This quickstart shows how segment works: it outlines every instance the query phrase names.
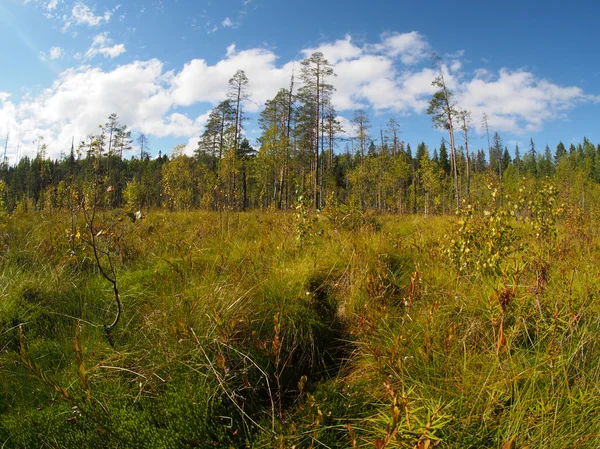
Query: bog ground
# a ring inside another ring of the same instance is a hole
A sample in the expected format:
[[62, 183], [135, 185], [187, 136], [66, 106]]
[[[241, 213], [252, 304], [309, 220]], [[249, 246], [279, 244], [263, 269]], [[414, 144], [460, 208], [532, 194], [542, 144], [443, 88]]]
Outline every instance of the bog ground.
[[17, 213], [3, 218], [0, 303], [0, 440], [4, 447], [115, 447], [271, 447], [532, 448], [597, 447], [599, 421], [598, 274], [600, 252], [597, 221], [574, 208], [560, 209], [543, 190], [533, 205], [500, 206], [491, 196], [488, 204], [463, 208], [458, 216], [428, 217], [367, 214], [337, 207], [315, 214], [301, 208], [293, 213], [171, 213], [150, 209], [145, 219], [133, 221], [120, 210], [101, 212], [94, 220], [101, 265], [113, 264], [123, 309], [118, 325], [108, 334], [104, 328], [114, 320], [117, 309], [111, 283], [102, 277], [87, 238], [85, 216], [64, 214]]

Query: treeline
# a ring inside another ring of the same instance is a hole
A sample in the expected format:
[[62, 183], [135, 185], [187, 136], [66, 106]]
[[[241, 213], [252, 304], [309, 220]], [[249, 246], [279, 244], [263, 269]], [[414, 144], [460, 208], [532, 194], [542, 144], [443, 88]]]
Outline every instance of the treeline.
[[[13, 167], [4, 162], [0, 167], [0, 207], [6, 212], [33, 210], [47, 211], [74, 208], [84, 195], [90, 195], [98, 186], [110, 187], [110, 194], [103, 197], [103, 207], [139, 209], [162, 207], [172, 210], [199, 208], [210, 210], [246, 210], [252, 208], [292, 209], [300, 198], [316, 209], [335, 203], [385, 212], [436, 214], [452, 211], [462, 200], [477, 201], [486, 197], [490, 185], [498, 185], [503, 195], [516, 192], [525, 180], [554, 178], [567, 202], [580, 202], [583, 207], [595, 204], [600, 180], [600, 148], [584, 138], [582, 143], [567, 147], [561, 142], [552, 150], [548, 145], [540, 152], [532, 139], [527, 149], [514, 148], [510, 152], [497, 132], [489, 140], [489, 148], [469, 152], [468, 137], [470, 126], [469, 112], [456, 109], [441, 75], [433, 81], [440, 89], [431, 100], [429, 111], [435, 126], [449, 131], [449, 141], [443, 140], [437, 148], [431, 149], [423, 142], [413, 148], [401, 140], [399, 124], [393, 118], [373, 136], [369, 118], [363, 109], [356, 111], [353, 118], [354, 136], [347, 139], [330, 98], [335, 88], [328, 82], [334, 72], [320, 52], [302, 62], [298, 89], [292, 76], [289, 88], [281, 89], [274, 98], [266, 102], [258, 122], [262, 133], [255, 148], [244, 135], [246, 116], [243, 106], [248, 98], [249, 80], [241, 69], [230, 79], [228, 95], [212, 110], [193, 157], [184, 154], [184, 145], [176, 146], [172, 154], [149, 158], [147, 136], [137, 135], [136, 156], [123, 157], [135, 147], [132, 134], [113, 113], [97, 135], [90, 135], [57, 161], [46, 158], [46, 145], [40, 145], [35, 158], [23, 158]], [[455, 141], [454, 130], [462, 132]]]
[[[33, 159], [25, 157], [15, 166], [3, 165], [0, 171], [0, 190], [3, 210], [8, 213], [27, 210], [50, 211], [75, 207], [81, 193], [92, 192], [95, 183], [113, 187], [111, 195], [106, 197], [104, 207], [139, 209], [162, 207], [172, 210], [205, 209], [209, 210], [263, 208], [287, 209], [293, 207], [301, 195], [311, 199], [313, 186], [306, 154], [298, 151], [281, 161], [263, 146], [256, 150], [243, 138], [236, 161], [229, 155], [214, 155], [200, 149], [193, 157], [182, 154], [181, 147], [171, 155], [160, 155], [153, 160], [146, 154], [125, 159], [115, 152], [103, 154], [96, 140], [88, 153], [73, 151], [66, 157], [56, 160], [45, 158], [42, 151]], [[445, 142], [431, 152], [425, 143], [418, 144], [414, 152], [410, 145], [401, 143], [395, 148], [370, 141], [365, 156], [358, 151], [327, 154], [323, 159], [324, 171], [319, 186], [322, 206], [332, 202], [385, 212], [434, 214], [454, 211], [455, 202], [449, 157]], [[499, 134], [495, 134], [489, 160], [483, 150], [477, 150], [471, 163], [470, 192], [467, 192], [466, 155], [460, 147], [456, 153], [460, 192], [465, 200], [476, 201], [485, 199], [491, 184], [501, 187], [505, 194], [515, 193], [524, 182], [544, 178], [554, 179], [567, 201], [590, 207], [595, 204], [600, 185], [600, 145], [596, 146], [584, 138], [583, 143], [567, 148], [560, 142], [553, 152], [547, 147], [538, 153], [533, 142], [522, 157], [518, 148], [513, 158], [502, 144]]]

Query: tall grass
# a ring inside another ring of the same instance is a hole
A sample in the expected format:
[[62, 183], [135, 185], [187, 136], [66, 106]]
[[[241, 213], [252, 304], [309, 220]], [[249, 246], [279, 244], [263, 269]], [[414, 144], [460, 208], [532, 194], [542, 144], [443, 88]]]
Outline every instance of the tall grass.
[[[332, 213], [304, 216], [300, 234], [296, 215], [279, 213], [169, 213], [151, 210], [144, 222], [120, 221], [117, 236], [108, 249], [115, 262], [124, 315], [113, 333], [114, 349], [103, 336], [103, 327], [115, 313], [109, 284], [101, 277], [87, 247], [70, 239], [70, 216], [21, 214], [5, 218], [0, 267], [0, 443], [6, 448], [73, 447], [349, 447], [404, 448], [599, 447], [600, 367], [599, 328], [600, 247], [596, 222], [583, 222], [573, 213], [555, 225], [557, 236], [544, 240], [537, 238], [535, 224], [513, 221], [508, 232], [520, 243], [503, 252], [495, 270], [460, 270], [447, 249], [461, 228], [451, 216], [434, 218], [357, 215], [345, 220]], [[118, 211], [100, 216], [100, 222], [113, 223]], [[475, 223], [475, 237], [494, 238], [488, 230], [479, 234]]]

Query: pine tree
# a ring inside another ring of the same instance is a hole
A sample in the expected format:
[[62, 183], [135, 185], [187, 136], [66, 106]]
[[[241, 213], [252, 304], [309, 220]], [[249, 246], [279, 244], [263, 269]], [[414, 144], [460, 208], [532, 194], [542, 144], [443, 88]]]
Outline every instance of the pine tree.
[[502, 177], [502, 161], [503, 147], [502, 140], [499, 134], [496, 131], [493, 136], [492, 143], [490, 150], [490, 172], [497, 174], [499, 179], [503, 178]]
[[241, 161], [242, 190], [242, 210], [246, 211], [249, 205], [248, 194], [248, 171], [247, 166], [248, 160], [252, 158], [255, 154], [255, 150], [251, 146], [247, 138], [244, 138], [241, 142], [238, 150], [237, 159]]
[[561, 158], [567, 155], [567, 151], [562, 141], [560, 141], [556, 148], [556, 151], [554, 157], [554, 163], [557, 165], [560, 161]]
[[359, 109], [354, 112], [354, 116], [352, 122], [355, 127], [356, 131], [356, 137], [355, 137], [358, 142], [358, 153], [362, 159], [367, 153], [367, 142], [371, 139], [368, 131], [370, 128], [370, 120], [366, 113], [363, 109]]
[[386, 136], [391, 142], [391, 148], [392, 156], [395, 156], [399, 154], [401, 150], [402, 143], [400, 139], [400, 129], [399, 125], [394, 118], [390, 118], [387, 125], [386, 130]]
[[[259, 125], [263, 131], [263, 135], [259, 140], [261, 147], [260, 153], [261, 173], [259, 182], [263, 190], [264, 201], [268, 203], [271, 199], [271, 195], [266, 195], [266, 189], [273, 193], [272, 200], [277, 203], [278, 208], [282, 208], [283, 191], [285, 187], [286, 168], [289, 164], [289, 143], [288, 139], [289, 107], [290, 96], [288, 89], [281, 89], [273, 99], [266, 102], [265, 107], [259, 118]], [[270, 168], [265, 167], [266, 163]]]
[[543, 177], [550, 176], [553, 174], [553, 169], [554, 167], [552, 161], [552, 156], [550, 148], [547, 144], [543, 155], [539, 161], [538, 173]]
[[511, 163], [511, 159], [510, 154], [507, 147], [505, 147], [502, 156], [502, 165], [501, 163], [502, 169], [502, 173], [504, 173]]
[[520, 172], [522, 168], [522, 162], [520, 154], [518, 143], [515, 146], [515, 156], [513, 160], [513, 165], [516, 167], [517, 171], [517, 175], [520, 175]]
[[321, 52], [316, 52], [302, 62], [301, 79], [303, 83], [300, 93], [305, 102], [312, 106], [312, 116], [310, 144], [312, 148], [311, 167], [311, 171], [313, 178], [313, 204], [315, 208], [319, 208], [321, 204], [321, 198], [319, 188], [319, 148], [320, 139], [320, 128], [322, 115], [322, 106], [330, 97], [334, 89], [333, 86], [327, 83], [327, 78], [334, 75], [334, 70]]
[[239, 152], [239, 147], [241, 140], [243, 127], [243, 123], [245, 119], [243, 112], [243, 102], [249, 99], [248, 87], [249, 81], [243, 70], [238, 70], [229, 81], [229, 91], [227, 96], [230, 101], [234, 111], [233, 145], [231, 149], [231, 154], [232, 158], [231, 165], [230, 182], [231, 180], [230, 193], [231, 203], [235, 203], [236, 188], [237, 190], [235, 172], [237, 164], [237, 155]]
[[444, 140], [442, 140], [440, 144], [439, 153], [439, 163], [440, 167], [444, 173], [446, 175], [450, 175], [451, 171], [450, 160], [449, 162], [448, 153], [445, 144]]
[[535, 144], [532, 138], [530, 140], [530, 149], [524, 157], [523, 164], [525, 172], [534, 176], [537, 176], [537, 153], [535, 148]]
[[433, 96], [429, 103], [427, 114], [432, 116], [432, 120], [436, 128], [444, 129], [448, 131], [450, 144], [450, 152], [451, 170], [453, 175], [455, 192], [455, 196], [457, 207], [460, 203], [460, 196], [458, 180], [458, 173], [456, 159], [456, 154], [454, 136], [454, 128], [453, 121], [457, 113], [454, 105], [452, 101], [453, 93], [447, 88], [444, 77], [441, 60], [436, 54], [433, 55], [434, 65], [438, 72], [438, 75], [431, 84], [439, 89]]
[[486, 171], [488, 166], [485, 156], [485, 153], [483, 149], [479, 149], [477, 153], [475, 164], [475, 171], [479, 173], [482, 173]]
[[470, 128], [471, 116], [470, 111], [464, 110], [465, 109], [458, 111], [458, 116], [461, 130], [462, 130], [466, 153], [466, 185], [467, 198], [470, 202], [471, 169], [471, 164], [469, 150], [469, 138], [468, 136]]
[[233, 148], [234, 152], [238, 152], [243, 126], [242, 126], [244, 119], [242, 103], [249, 98], [248, 87], [249, 81], [244, 71], [239, 69], [229, 81], [229, 91], [227, 96], [230, 101], [234, 111], [234, 135]]
[[371, 140], [368, 150], [368, 156], [371, 157], [376, 157], [377, 155], [377, 151], [375, 143]]

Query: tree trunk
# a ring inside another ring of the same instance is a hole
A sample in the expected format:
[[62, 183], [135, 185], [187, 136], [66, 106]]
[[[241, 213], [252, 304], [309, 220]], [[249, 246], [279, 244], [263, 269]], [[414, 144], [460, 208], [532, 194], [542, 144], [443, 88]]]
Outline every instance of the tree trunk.
[[314, 208], [318, 210], [319, 204], [319, 163], [319, 131], [320, 99], [320, 75], [317, 71], [316, 95], [315, 114], [315, 136], [314, 159]]

